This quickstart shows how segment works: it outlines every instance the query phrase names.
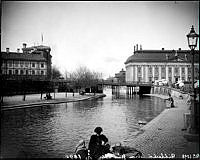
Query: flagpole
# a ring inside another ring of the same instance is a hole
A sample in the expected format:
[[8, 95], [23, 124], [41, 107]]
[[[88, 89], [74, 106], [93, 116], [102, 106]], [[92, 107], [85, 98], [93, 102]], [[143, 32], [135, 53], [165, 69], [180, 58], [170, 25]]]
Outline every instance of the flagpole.
[[42, 46], [43, 44], [43, 34], [41, 34], [42, 42]]

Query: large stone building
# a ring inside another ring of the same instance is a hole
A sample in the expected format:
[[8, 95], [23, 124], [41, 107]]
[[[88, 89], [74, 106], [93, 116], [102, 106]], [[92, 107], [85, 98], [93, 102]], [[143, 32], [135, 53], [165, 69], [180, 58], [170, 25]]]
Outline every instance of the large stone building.
[[47, 46], [40, 45], [38, 46], [26, 47], [26, 43], [23, 43], [22, 53], [19, 48], [18, 50], [17, 48], [17, 52], [10, 52], [8, 47], [5, 52], [1, 52], [1, 74], [4, 80], [18, 80], [22, 79], [41, 80], [51, 80], [51, 60], [52, 56], [50, 54], [51, 48]]
[[[125, 63], [126, 71], [126, 82], [151, 82], [156, 80], [165, 79], [170, 83], [174, 83], [178, 81], [179, 80], [187, 81], [191, 81], [191, 59], [192, 57], [190, 53], [190, 50], [181, 50], [181, 47], [177, 50], [164, 50], [164, 48], [161, 49], [163, 50], [142, 50], [141, 46], [139, 50], [137, 45], [137, 48], [134, 47], [134, 54], [129, 57], [128, 58]], [[199, 79], [199, 51], [195, 51], [194, 66], [195, 79]]]

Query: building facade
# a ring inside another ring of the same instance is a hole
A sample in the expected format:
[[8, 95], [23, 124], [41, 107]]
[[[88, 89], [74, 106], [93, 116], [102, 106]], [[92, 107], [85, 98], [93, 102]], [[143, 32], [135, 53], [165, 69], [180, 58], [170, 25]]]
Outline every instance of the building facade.
[[24, 42], [21, 54], [18, 48], [16, 52], [10, 52], [8, 47], [5, 52], [1, 52], [1, 74], [3, 78], [3, 79], [10, 80], [26, 79], [37, 80], [51, 80], [51, 60], [52, 56], [50, 54], [51, 48], [47, 46], [40, 45], [38, 46], [26, 47], [26, 45]]
[[125, 72], [123, 68], [122, 69], [119, 73], [116, 73], [115, 75], [116, 81], [122, 83], [126, 82], [125, 81], [126, 72]]
[[[170, 83], [175, 83], [179, 80], [187, 81], [191, 81], [192, 70], [191, 69], [191, 63], [192, 57], [190, 53], [190, 50], [181, 50], [181, 47], [177, 50], [164, 50], [164, 48], [161, 49], [163, 50], [142, 50], [142, 48], [139, 49], [141, 50], [136, 49], [136, 51], [134, 48], [134, 54], [127, 59], [125, 63], [126, 71], [126, 82], [151, 82], [156, 80], [165, 79]], [[199, 51], [195, 51], [194, 66], [194, 76], [196, 80], [199, 79]]]

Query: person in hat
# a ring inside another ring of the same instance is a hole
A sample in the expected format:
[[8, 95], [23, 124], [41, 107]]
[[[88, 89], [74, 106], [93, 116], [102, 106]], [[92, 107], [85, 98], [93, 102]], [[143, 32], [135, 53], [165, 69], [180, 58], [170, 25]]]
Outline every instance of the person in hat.
[[101, 127], [96, 127], [94, 130], [95, 134], [91, 136], [89, 143], [88, 149], [90, 150], [90, 155], [93, 159], [97, 159], [101, 156], [105, 154], [110, 152], [110, 145], [108, 143], [108, 139], [105, 135], [101, 134], [103, 130]]

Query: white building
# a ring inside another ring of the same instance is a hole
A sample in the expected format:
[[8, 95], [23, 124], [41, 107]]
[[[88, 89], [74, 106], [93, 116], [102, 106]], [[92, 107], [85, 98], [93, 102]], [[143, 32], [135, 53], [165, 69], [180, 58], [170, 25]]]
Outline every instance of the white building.
[[[150, 82], [161, 79], [166, 79], [170, 83], [174, 83], [178, 81], [179, 80], [187, 81], [191, 81], [191, 59], [192, 57], [190, 53], [190, 50], [181, 50], [180, 48], [177, 50], [164, 50], [164, 48], [161, 49], [163, 50], [142, 50], [142, 48], [139, 49], [141, 50], [135, 50], [133, 55], [128, 58], [125, 63], [126, 71], [126, 82]], [[194, 66], [194, 72], [195, 76], [194, 76], [196, 80], [199, 79], [199, 51], [195, 51]]]

